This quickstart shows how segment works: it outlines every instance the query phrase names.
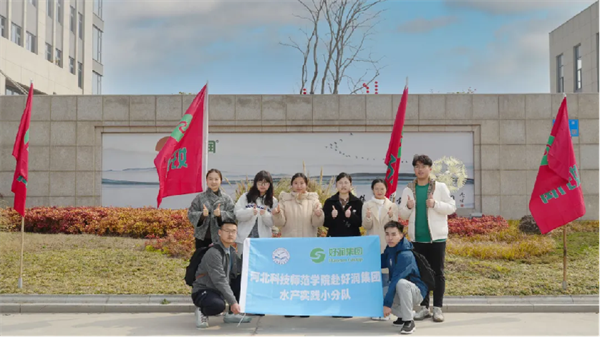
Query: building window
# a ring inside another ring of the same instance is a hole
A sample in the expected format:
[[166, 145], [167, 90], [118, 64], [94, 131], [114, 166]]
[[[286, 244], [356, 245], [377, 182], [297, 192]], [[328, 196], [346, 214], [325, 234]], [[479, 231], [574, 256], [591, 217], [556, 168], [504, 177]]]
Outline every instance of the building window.
[[9, 88], [11, 87], [6, 87], [5, 92], [6, 95], [19, 95], [21, 94], [17, 89]]
[[564, 92], [564, 69], [563, 60], [563, 56], [562, 54], [556, 57], [557, 75], [557, 92], [560, 93]]
[[101, 91], [102, 77], [101, 75], [95, 72], [93, 72], [92, 75], [92, 94], [99, 95], [101, 95]]
[[71, 6], [70, 9], [70, 28], [71, 32], [75, 33], [76, 21], [76, 12], [75, 8]]
[[21, 27], [13, 23], [12, 24], [12, 31], [11, 40], [15, 43], [19, 45], [21, 45]]
[[581, 49], [581, 45], [578, 45], [574, 47], [574, 67], [575, 65], [574, 71], [575, 69], [574, 77], [575, 81], [574, 82], [575, 86], [574, 87], [574, 91], [581, 91], [582, 87], [582, 68]]
[[0, 37], [6, 37], [6, 18], [5, 18], [2, 16], [0, 16]]
[[83, 15], [82, 13], [78, 13], [78, 30], [79, 38], [82, 39], [83, 39], [84, 28], [83, 23]]
[[102, 18], [102, 4], [103, 0], [93, 0], [93, 12], [100, 18]]
[[57, 0], [57, 4], [56, 13], [57, 22], [61, 24], [63, 23], [63, 0]]
[[95, 26], [93, 26], [93, 52], [92, 50], [93, 59], [99, 62], [100, 64], [102, 61], [101, 57], [102, 55], [102, 31], [101, 31]]
[[36, 46], [37, 45], [36, 36], [28, 32], [26, 32], [26, 48], [33, 53], [37, 53]]
[[58, 49], [56, 49], [55, 62], [59, 67], [63, 67], [62, 55], [62, 51]]
[[74, 58], [70, 57], [69, 58], [69, 68], [71, 73], [74, 74], [75, 74], [75, 62]]
[[83, 66], [81, 62], [78, 62], [78, 86], [79, 88], [83, 88]]
[[52, 46], [50, 44], [46, 43], [46, 59], [50, 62], [52, 62]]
[[37, 2], [39, 1], [35, 0], [29, 0], [29, 1], [33, 6], [37, 7]]
[[47, 0], [47, 9], [46, 7], [48, 17], [52, 18], [53, 16], [53, 8], [54, 0]]

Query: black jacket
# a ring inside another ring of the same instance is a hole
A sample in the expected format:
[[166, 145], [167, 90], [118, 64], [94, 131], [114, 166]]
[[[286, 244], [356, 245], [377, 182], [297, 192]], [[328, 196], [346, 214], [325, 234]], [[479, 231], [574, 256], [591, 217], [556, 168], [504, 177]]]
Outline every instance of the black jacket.
[[[362, 222], [362, 212], [363, 202], [358, 198], [352, 194], [350, 194], [348, 203], [343, 208], [339, 199], [339, 193], [337, 193], [326, 200], [323, 207], [323, 211], [325, 216], [324, 225], [328, 230], [327, 237], [334, 237], [360, 236], [360, 229]], [[339, 212], [335, 220], [332, 216], [333, 206]], [[346, 210], [351, 207], [351, 214], [350, 218], [346, 218], [345, 214]]]

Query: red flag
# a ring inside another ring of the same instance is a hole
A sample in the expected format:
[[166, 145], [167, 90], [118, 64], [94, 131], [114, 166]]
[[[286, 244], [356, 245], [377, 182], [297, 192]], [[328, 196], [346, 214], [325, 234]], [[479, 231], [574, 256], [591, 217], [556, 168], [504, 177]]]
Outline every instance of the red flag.
[[25, 215], [25, 210], [27, 193], [28, 171], [29, 136], [30, 121], [33, 92], [33, 84], [31, 84], [29, 89], [27, 101], [16, 138], [12, 154], [17, 161], [11, 190], [15, 195], [14, 202], [14, 209], [23, 216]]
[[386, 197], [389, 197], [396, 192], [400, 165], [403, 128], [405, 120], [408, 91], [408, 86], [405, 86], [398, 109], [394, 124], [388, 149], [386, 156], [385, 163], [387, 167], [386, 175], [385, 179], [387, 187]]
[[538, 173], [529, 205], [529, 209], [537, 224], [543, 234], [568, 223], [586, 214], [585, 204], [577, 165], [574, 153], [570, 132], [566, 96], [560, 107], [547, 144]]
[[179, 123], [155, 159], [154, 163], [158, 173], [160, 186], [157, 201], [159, 207], [164, 197], [201, 192], [205, 188], [204, 177], [208, 151], [207, 147], [208, 141], [208, 112], [206, 107], [207, 85], [205, 85], [195, 98]]

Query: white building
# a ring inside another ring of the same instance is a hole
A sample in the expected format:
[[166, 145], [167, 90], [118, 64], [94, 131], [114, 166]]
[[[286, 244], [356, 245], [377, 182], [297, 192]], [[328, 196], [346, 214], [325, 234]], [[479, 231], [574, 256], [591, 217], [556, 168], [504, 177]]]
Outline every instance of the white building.
[[599, 11], [598, 2], [596, 2], [551, 32], [549, 37], [550, 47], [550, 80], [552, 93], [560, 93], [587, 92], [585, 93], [599, 92], [598, 69], [599, 56], [598, 52], [599, 36]]
[[104, 28], [102, 17], [102, 0], [0, 0], [0, 95], [21, 94], [19, 87], [28, 88], [30, 81], [33, 81], [36, 93], [53, 94], [101, 94], [101, 87], [103, 71], [102, 60], [102, 36]]

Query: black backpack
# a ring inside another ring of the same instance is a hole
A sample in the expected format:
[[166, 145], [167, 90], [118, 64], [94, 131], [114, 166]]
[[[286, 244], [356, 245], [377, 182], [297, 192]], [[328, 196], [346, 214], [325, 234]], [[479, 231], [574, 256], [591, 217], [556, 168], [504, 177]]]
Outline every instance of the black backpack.
[[[423, 255], [413, 250], [411, 250], [415, 258], [420, 274], [420, 278], [425, 284], [428, 288], [428, 290], [433, 290], [435, 287], [435, 273], [427, 260]], [[396, 256], [397, 261], [397, 256], [402, 252], [398, 252]]]
[[185, 281], [188, 286], [193, 286], [193, 284], [196, 279], [196, 272], [200, 264], [202, 259], [206, 253], [211, 247], [201, 247], [200, 249], [196, 249], [191, 258], [190, 257], [190, 262], [186, 269], [185, 278], [184, 276]]

